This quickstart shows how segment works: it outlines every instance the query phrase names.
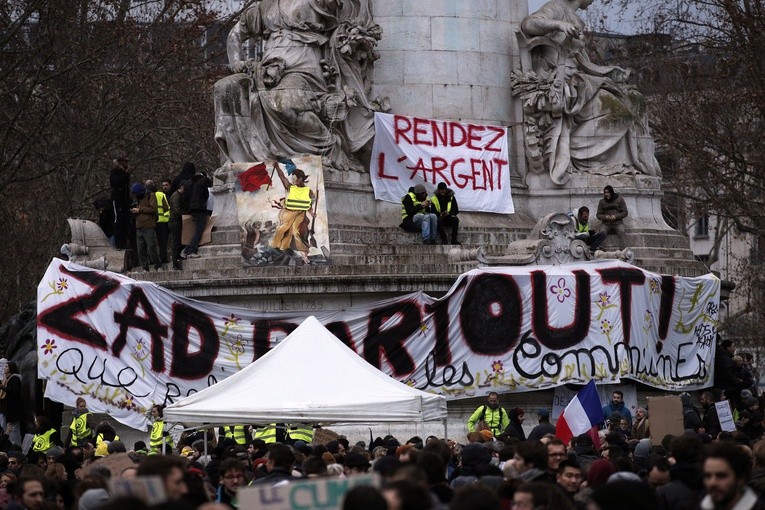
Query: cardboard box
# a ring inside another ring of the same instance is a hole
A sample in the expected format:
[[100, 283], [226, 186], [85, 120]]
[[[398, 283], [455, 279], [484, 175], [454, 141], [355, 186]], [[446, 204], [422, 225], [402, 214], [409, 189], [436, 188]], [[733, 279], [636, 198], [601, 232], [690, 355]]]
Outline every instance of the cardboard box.
[[[192, 215], [182, 215], [182, 244], [187, 245], [190, 243], [195, 231], [195, 224]], [[214, 215], [207, 218], [207, 223], [198, 245], [201, 246], [211, 243], [211, 231], [218, 217]]]
[[653, 445], [660, 444], [662, 439], [668, 434], [675, 436], [679, 436], [683, 434], [684, 430], [684, 424], [682, 407], [682, 403], [679, 395], [673, 395], [661, 397], [647, 397], [650, 426], [650, 438]]

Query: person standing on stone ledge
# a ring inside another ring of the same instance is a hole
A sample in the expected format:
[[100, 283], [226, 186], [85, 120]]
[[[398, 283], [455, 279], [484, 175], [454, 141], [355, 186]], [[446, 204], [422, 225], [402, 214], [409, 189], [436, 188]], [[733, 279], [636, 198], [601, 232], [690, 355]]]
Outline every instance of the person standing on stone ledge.
[[597, 232], [591, 229], [589, 225], [589, 216], [590, 212], [588, 207], [582, 205], [575, 214], [570, 215], [574, 220], [576, 229], [575, 238], [584, 241], [588, 246], [592, 254], [596, 251], [606, 238], [606, 234], [602, 232]]
[[446, 183], [440, 182], [437, 187], [435, 194], [430, 198], [431, 206], [431, 212], [437, 215], [438, 221], [438, 225], [437, 229], [442, 244], [449, 244], [447, 241], [446, 227], [451, 227], [451, 244], [456, 245], [460, 245], [458, 238], [459, 219], [457, 216], [459, 212], [457, 201], [452, 190], [447, 188]]
[[209, 188], [212, 183], [205, 172], [200, 172], [192, 179], [191, 184], [189, 206], [190, 212], [192, 216], [195, 228], [194, 234], [190, 242], [182, 252], [181, 259], [192, 258], [199, 258], [198, 247], [207, 224], [208, 216], [207, 204], [209, 196]]
[[401, 212], [402, 222], [399, 226], [407, 232], [421, 232], [423, 241], [423, 244], [436, 244], [436, 236], [438, 225], [438, 218], [435, 214], [430, 212], [431, 203], [427, 196], [427, 192], [423, 184], [416, 184], [402, 199], [402, 207]]
[[624, 199], [615, 192], [612, 186], [608, 185], [604, 189], [604, 198], [599, 201], [597, 212], [597, 218], [601, 221], [600, 232], [606, 235], [613, 233], [617, 235], [619, 239], [619, 246], [623, 251], [626, 247], [626, 230], [622, 220], [628, 216], [628, 211]]

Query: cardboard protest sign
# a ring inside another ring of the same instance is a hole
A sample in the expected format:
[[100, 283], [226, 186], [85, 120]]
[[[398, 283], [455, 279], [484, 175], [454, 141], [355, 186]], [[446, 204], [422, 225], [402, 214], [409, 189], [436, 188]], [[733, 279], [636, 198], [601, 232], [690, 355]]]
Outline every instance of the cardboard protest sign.
[[287, 484], [274, 486], [268, 485], [253, 485], [239, 490], [237, 494], [239, 508], [244, 509], [277, 510], [338, 510], [342, 508], [342, 502], [346, 493], [354, 487], [365, 485], [379, 485], [377, 477], [370, 475], [359, 475], [346, 478], [327, 477], [314, 479], [298, 479]]

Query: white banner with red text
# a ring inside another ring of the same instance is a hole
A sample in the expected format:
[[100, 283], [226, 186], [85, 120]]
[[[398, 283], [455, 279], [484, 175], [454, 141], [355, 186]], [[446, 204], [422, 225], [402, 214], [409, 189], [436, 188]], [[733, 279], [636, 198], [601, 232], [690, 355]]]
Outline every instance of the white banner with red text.
[[423, 183], [431, 196], [438, 183], [443, 182], [454, 191], [461, 211], [474, 211], [510, 214], [515, 212], [511, 196], [507, 128], [500, 126], [469, 124], [452, 121], [433, 120], [389, 114], [375, 113], [375, 137], [370, 166], [370, 173], [376, 199], [399, 204], [409, 188]]
[[[47, 380], [46, 397], [70, 405], [83, 395], [91, 411], [107, 413], [127, 425], [146, 429], [146, 412], [153, 403], [168, 404], [222, 380], [262, 356], [311, 315], [373, 366], [410, 386], [456, 398], [551, 388], [568, 383], [584, 383], [593, 377], [601, 384], [615, 384], [625, 378], [668, 390], [695, 390], [711, 385], [721, 281], [712, 275], [690, 278], [653, 274], [625, 263], [606, 261], [564, 265], [475, 269], [460, 276], [446, 295], [438, 300], [420, 292], [380, 301], [365, 307], [319, 312], [262, 312], [192, 300], [151, 283], [136, 281], [119, 274], [91, 269], [54, 258], [38, 288], [37, 335], [39, 377]], [[321, 370], [343, 370], [322, 365]]]

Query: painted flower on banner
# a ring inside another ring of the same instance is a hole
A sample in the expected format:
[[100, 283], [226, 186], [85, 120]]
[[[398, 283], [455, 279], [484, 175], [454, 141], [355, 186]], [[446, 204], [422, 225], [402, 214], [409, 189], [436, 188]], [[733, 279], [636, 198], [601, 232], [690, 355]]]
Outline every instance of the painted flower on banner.
[[562, 303], [571, 296], [571, 290], [566, 287], [566, 282], [564, 278], [560, 278], [557, 283], [557, 285], [552, 285], [550, 288], [550, 292], [555, 295], [558, 301]]
[[62, 295], [69, 287], [68, 281], [66, 278], [60, 277], [57, 281], [49, 282], [48, 285], [51, 289], [51, 292], [50, 292], [42, 298], [41, 302], [44, 302], [49, 297], [55, 295]]
[[600, 328], [602, 333], [606, 335], [609, 344], [611, 344], [612, 343], [610, 335], [613, 329], [613, 325], [611, 323], [608, 319], [604, 319], [601, 321]]
[[235, 339], [227, 339], [227, 347], [229, 351], [230, 355], [225, 358], [234, 362], [239, 370], [242, 368], [240, 364], [239, 358], [245, 351], [245, 347], [248, 341], [243, 338], [240, 333]]
[[410, 378], [403, 382], [408, 386], [413, 387], [417, 386], [416, 385], [416, 379], [412, 378]]
[[603, 315], [606, 310], [612, 308], [617, 308], [617, 304], [611, 303], [611, 295], [605, 292], [599, 294], [598, 298], [595, 303], [595, 304], [600, 310], [596, 320], [601, 320]]
[[145, 341], [142, 339], [138, 339], [134, 347], [132, 348], [131, 355], [139, 364], [141, 368], [142, 377], [145, 377], [145, 370], [143, 364], [144, 361], [148, 358], [150, 353]]
[[504, 370], [503, 362], [500, 360], [494, 360], [492, 364], [492, 370], [495, 374], [502, 373]]
[[652, 294], [660, 294], [661, 292], [661, 287], [660, 280], [657, 278], [650, 278], [649, 283], [649, 289]]
[[52, 354], [57, 347], [56, 343], [54, 339], [46, 339], [42, 346], [41, 347], [42, 350], [45, 355]]
[[654, 318], [653, 313], [649, 310], [645, 310], [644, 317], [644, 324], [642, 328], [645, 333], [648, 333], [653, 328], [654, 324]]
[[237, 335], [236, 340], [229, 342], [232, 351], [241, 354], [243, 354], [245, 350], [245, 346], [246, 342], [241, 335]]
[[224, 328], [220, 336], [226, 336], [229, 330], [232, 330], [237, 328], [240, 319], [233, 314], [228, 317], [223, 317], [224, 323]]
[[125, 409], [132, 410], [138, 409], [134, 399], [132, 395], [128, 394], [123, 397], [123, 399], [119, 402], [118, 407]]

